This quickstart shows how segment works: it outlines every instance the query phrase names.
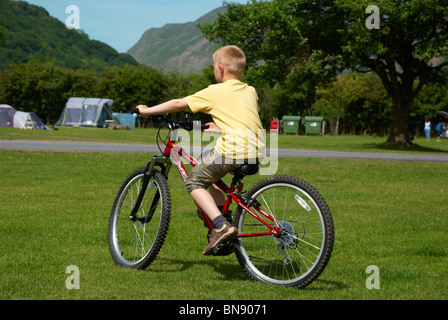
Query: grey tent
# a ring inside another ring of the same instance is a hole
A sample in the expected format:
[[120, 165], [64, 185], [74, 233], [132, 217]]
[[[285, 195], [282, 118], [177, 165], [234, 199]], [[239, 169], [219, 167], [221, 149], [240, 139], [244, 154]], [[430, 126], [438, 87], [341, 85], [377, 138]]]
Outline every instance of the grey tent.
[[0, 127], [13, 127], [13, 121], [14, 115], [16, 111], [14, 108], [8, 105], [0, 105]]
[[5, 127], [25, 129], [47, 129], [47, 128], [38, 116], [33, 112], [25, 112], [19, 111], [12, 107], [8, 105], [0, 105], [0, 127]]
[[94, 127], [102, 127], [106, 125], [106, 120], [112, 120], [112, 110], [113, 100], [100, 98], [91, 98], [71, 97], [68, 101], [59, 119], [55, 125], [57, 126]]

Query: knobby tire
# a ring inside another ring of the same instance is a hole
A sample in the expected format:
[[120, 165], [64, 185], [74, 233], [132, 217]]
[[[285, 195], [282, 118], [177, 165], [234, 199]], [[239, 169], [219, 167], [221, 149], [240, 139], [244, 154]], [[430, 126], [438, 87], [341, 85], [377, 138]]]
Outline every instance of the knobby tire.
[[[332, 252], [334, 240], [334, 226], [330, 210], [324, 199], [314, 187], [299, 178], [288, 176], [273, 176], [260, 181], [249, 189], [245, 195], [245, 199], [252, 200], [257, 199], [262, 209], [275, 217], [282, 230], [279, 236], [240, 237], [234, 242], [236, 256], [241, 266], [248, 276], [253, 280], [286, 287], [304, 288], [316, 279], [322, 272], [328, 263]], [[239, 233], [256, 232], [266, 231], [266, 227], [254, 218], [240, 206], [236, 211], [234, 224], [238, 229]], [[265, 221], [274, 226], [274, 222], [265, 218]]]
[[108, 235], [109, 243], [109, 249], [114, 262], [119, 266], [137, 269], [145, 269], [152, 263], [158, 254], [165, 240], [170, 221], [171, 209], [171, 197], [168, 184], [164, 175], [156, 170], [152, 171], [149, 183], [135, 219], [130, 218], [131, 213], [139, 192], [142, 187], [142, 183], [145, 172], [145, 168], [140, 168], [129, 175], [120, 188], [117, 194], [110, 214]]

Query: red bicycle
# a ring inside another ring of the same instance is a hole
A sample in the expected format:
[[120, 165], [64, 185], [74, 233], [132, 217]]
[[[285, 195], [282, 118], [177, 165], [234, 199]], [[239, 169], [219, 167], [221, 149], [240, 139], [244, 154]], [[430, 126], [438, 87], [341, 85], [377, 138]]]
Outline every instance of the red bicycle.
[[[251, 279], [280, 286], [302, 288], [314, 281], [326, 267], [332, 252], [334, 240], [334, 227], [331, 213], [324, 199], [314, 187], [299, 178], [283, 175], [265, 178], [244, 192], [243, 180], [244, 176], [256, 174], [259, 169], [258, 164], [245, 164], [234, 172], [230, 187], [221, 181], [215, 183], [227, 197], [222, 213], [238, 230], [238, 238], [230, 242], [216, 246], [214, 255], [226, 255], [234, 253], [243, 269]], [[161, 126], [157, 135], [157, 143], [162, 154], [153, 156], [147, 165], [131, 173], [123, 183], [118, 191], [110, 214], [108, 235], [110, 252], [115, 263], [120, 266], [138, 269], [144, 269], [152, 263], [161, 249], [167, 234], [171, 212], [171, 196], [167, 178], [173, 163], [184, 181], [188, 175], [180, 157], [195, 167], [198, 162], [183, 149], [176, 144], [179, 138], [177, 133], [180, 127], [190, 132], [193, 128], [193, 122], [187, 114], [184, 122], [171, 119], [162, 115], [158, 119], [169, 127], [166, 139], [161, 139]], [[213, 222], [198, 208], [199, 213], [210, 233], [213, 228]], [[232, 203], [237, 205], [234, 215], [229, 209]]]

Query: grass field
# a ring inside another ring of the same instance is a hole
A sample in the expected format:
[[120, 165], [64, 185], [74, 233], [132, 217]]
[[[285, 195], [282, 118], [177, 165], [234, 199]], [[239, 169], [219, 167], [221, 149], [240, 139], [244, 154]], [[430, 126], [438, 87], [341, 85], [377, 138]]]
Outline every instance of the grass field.
[[[280, 159], [278, 173], [298, 176], [314, 185], [325, 197], [332, 212], [335, 224], [336, 238], [333, 255], [324, 273], [305, 290], [286, 289], [253, 282], [242, 271], [235, 257], [203, 257], [201, 252], [206, 243], [206, 231], [195, 213], [194, 206], [174, 170], [169, 174], [173, 205], [171, 225], [164, 247], [155, 262], [145, 271], [128, 270], [114, 265], [108, 251], [107, 234], [108, 219], [113, 200], [121, 183], [132, 170], [146, 163], [148, 154], [83, 153], [0, 151], [0, 300], [16, 300], [141, 299], [296, 300], [393, 300], [424, 300], [428, 299], [445, 300], [448, 296], [448, 221], [447, 216], [448, 194], [448, 163], [389, 162], [385, 161], [331, 159]], [[319, 137], [329, 142], [319, 141], [312, 137], [293, 137], [310, 145], [322, 143], [321, 149], [369, 149], [379, 138], [360, 137], [340, 139], [336, 137]], [[76, 265], [80, 272], [80, 289], [67, 290], [66, 281], [70, 274], [66, 273], [66, 267]], [[365, 270], [372, 265], [377, 266], [380, 273], [380, 289], [367, 289], [366, 281], [370, 275]], [[86, 139], [77, 137], [81, 129], [43, 133], [54, 134], [54, 139]], [[440, 143], [430, 142], [431, 152], [447, 152], [444, 141]], [[143, 136], [141, 131], [123, 133], [125, 143]], [[0, 139], [24, 138], [22, 130], [12, 138], [9, 131], [0, 130]], [[250, 185], [264, 177], [246, 177], [246, 184]], [[116, 132], [105, 130], [91, 130], [105, 136]]]

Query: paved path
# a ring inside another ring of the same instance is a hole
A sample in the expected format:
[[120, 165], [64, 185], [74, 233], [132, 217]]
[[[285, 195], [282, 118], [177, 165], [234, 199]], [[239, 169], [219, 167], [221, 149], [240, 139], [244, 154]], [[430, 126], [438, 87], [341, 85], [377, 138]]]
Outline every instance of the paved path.
[[[96, 142], [77, 142], [55, 141], [10, 140], [0, 140], [0, 149], [13, 150], [42, 151], [82, 152], [130, 152], [159, 153], [157, 145], [137, 144], [98, 143]], [[398, 161], [438, 162], [448, 162], [448, 155], [414, 154], [386, 153], [351, 152], [329, 151], [301, 150], [287, 149], [277, 149], [278, 156], [282, 157], [313, 158], [334, 158], [357, 159], [385, 160]]]

